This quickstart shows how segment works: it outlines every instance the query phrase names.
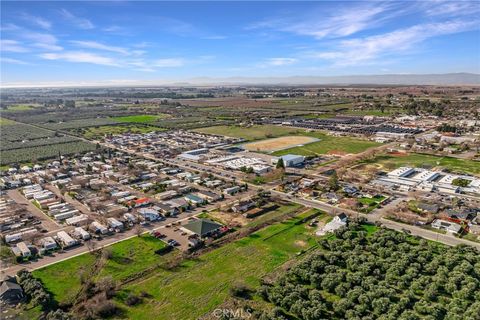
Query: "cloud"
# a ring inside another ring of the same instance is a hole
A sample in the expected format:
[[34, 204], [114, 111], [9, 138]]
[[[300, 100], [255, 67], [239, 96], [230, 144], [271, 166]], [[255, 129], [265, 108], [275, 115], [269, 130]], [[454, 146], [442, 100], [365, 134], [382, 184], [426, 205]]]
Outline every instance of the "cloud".
[[14, 40], [1, 39], [0, 42], [0, 46], [2, 51], [9, 52], [13, 52], [20, 53], [27, 52], [30, 50], [29, 49], [23, 46], [21, 42]]
[[57, 53], [48, 53], [40, 54], [39, 56], [44, 59], [49, 60], [62, 60], [70, 62], [84, 63], [88, 63], [100, 65], [113, 66], [120, 66], [118, 62], [111, 58], [93, 53], [82, 51], [67, 51], [69, 52]]
[[60, 12], [63, 17], [68, 20], [73, 24], [78, 27], [78, 28], [87, 30], [92, 29], [95, 27], [93, 23], [89, 20], [88, 19], [76, 16], [69, 11], [65, 9], [61, 9]]
[[201, 37], [202, 39], [209, 40], [222, 40], [227, 39], [227, 36], [219, 35], [212, 35], [210, 36], [205, 36]]
[[10, 58], [4, 57], [0, 57], [0, 62], [3, 63], [14, 64], [25, 65], [29, 65], [30, 63], [21, 60]]
[[298, 62], [298, 59], [294, 58], [268, 58], [264, 63], [260, 64], [265, 67], [270, 66], [281, 66], [290, 65], [295, 63]]
[[436, 1], [427, 1], [419, 4], [425, 9], [425, 14], [429, 16], [447, 16], [451, 17], [456, 16], [462, 16], [476, 14], [480, 13], [480, 6], [478, 1], [464, 1], [438, 0]]
[[343, 66], [363, 64], [371, 62], [381, 57], [398, 54], [409, 50], [428, 39], [433, 37], [457, 33], [474, 29], [478, 25], [478, 21], [465, 21], [458, 20], [438, 23], [421, 24], [403, 29], [399, 29], [388, 33], [361, 38], [358, 38], [340, 41], [337, 50], [313, 53], [312, 57], [333, 61], [336, 65]]
[[83, 41], [73, 40], [69, 42], [71, 43], [82, 48], [93, 49], [95, 49], [112, 52], [128, 55], [130, 54], [128, 50], [124, 48], [116, 46], [107, 45], [94, 41]]
[[43, 29], [47, 29], [48, 30], [52, 27], [52, 23], [49, 21], [41, 17], [31, 15], [27, 13], [23, 13], [21, 16], [24, 20]]
[[58, 40], [54, 35], [47, 33], [34, 32], [25, 29], [19, 34], [24, 38], [33, 41], [32, 46], [46, 50], [53, 51], [60, 51], [64, 49], [61, 46], [57, 45]]
[[181, 67], [185, 65], [185, 60], [182, 58], [164, 58], [162, 59], [158, 59], [153, 62], [152, 66], [155, 67], [161, 68], [176, 67]]
[[264, 28], [306, 36], [312, 36], [318, 39], [343, 37], [351, 35], [364, 30], [373, 28], [377, 26], [382, 22], [399, 14], [403, 11], [398, 8], [393, 9], [393, 4], [374, 3], [376, 4], [364, 4], [352, 6], [336, 8], [335, 7], [329, 8], [330, 12], [318, 9], [311, 13], [305, 14], [298, 18], [283, 17], [262, 21], [249, 26], [247, 29], [259, 29]]

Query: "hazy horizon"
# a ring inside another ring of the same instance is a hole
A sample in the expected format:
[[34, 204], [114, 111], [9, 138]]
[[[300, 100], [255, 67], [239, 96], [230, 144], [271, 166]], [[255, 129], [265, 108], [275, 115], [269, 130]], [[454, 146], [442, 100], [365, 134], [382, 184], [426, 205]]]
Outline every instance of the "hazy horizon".
[[394, 74], [444, 74], [469, 72], [480, 73], [479, 6], [475, 1], [341, 2], [204, 2], [54, 1], [1, 1], [1, 50], [1, 86], [37, 86], [70, 84], [149, 83], [172, 83], [189, 81], [198, 78], [226, 79], [231, 78], [337, 77]]

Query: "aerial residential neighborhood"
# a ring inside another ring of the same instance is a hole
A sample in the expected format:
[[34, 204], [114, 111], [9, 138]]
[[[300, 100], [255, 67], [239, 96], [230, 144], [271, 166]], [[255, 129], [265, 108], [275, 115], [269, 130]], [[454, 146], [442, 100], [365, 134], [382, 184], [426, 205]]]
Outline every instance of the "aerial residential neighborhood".
[[159, 319], [360, 320], [480, 320], [480, 11], [478, 1], [215, 1], [41, 1], [1, 1], [0, 58], [0, 319], [21, 320]]

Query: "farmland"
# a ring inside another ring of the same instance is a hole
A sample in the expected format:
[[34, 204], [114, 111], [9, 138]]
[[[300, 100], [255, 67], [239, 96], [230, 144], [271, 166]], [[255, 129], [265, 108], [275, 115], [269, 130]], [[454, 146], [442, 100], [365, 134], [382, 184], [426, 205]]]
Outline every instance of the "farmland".
[[76, 141], [46, 145], [41, 145], [32, 147], [2, 151], [1, 165], [16, 163], [35, 162], [38, 160], [43, 160], [58, 157], [58, 155], [67, 155], [80, 153], [95, 150], [96, 146], [93, 144], [78, 140]]
[[118, 117], [113, 117], [112, 120], [122, 123], [152, 123], [158, 120], [158, 119], [162, 119], [166, 117], [168, 115], [163, 114], [161, 115], [137, 115]]
[[37, 127], [21, 123], [6, 119], [1, 120], [2, 129], [0, 133], [2, 157], [1, 158], [1, 165], [4, 165], [13, 163], [32, 162], [49, 158], [56, 157], [60, 154], [64, 155], [89, 151], [95, 149], [95, 145], [79, 140], [75, 138]]

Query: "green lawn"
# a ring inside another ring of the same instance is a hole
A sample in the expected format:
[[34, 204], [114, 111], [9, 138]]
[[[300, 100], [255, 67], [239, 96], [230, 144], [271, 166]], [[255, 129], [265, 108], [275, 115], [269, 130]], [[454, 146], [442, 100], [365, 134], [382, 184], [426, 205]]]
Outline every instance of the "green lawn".
[[97, 127], [92, 127], [86, 128], [82, 134], [86, 139], [99, 139], [103, 137], [108, 134], [109, 135], [117, 135], [122, 134], [127, 132], [134, 133], [145, 133], [155, 131], [165, 131], [166, 129], [153, 126], [145, 125], [137, 125], [131, 124], [133, 125], [109, 125]]
[[339, 137], [331, 136], [319, 131], [309, 132], [300, 132], [301, 135], [306, 135], [320, 139], [320, 141], [311, 143], [306, 145], [277, 151], [271, 154], [277, 156], [289, 154], [297, 154], [307, 156], [315, 156], [329, 153], [329, 152], [352, 153], [357, 153], [362, 152], [369, 148], [378, 146], [381, 144], [374, 142], [351, 137]]
[[130, 123], [152, 123], [160, 119], [162, 119], [166, 117], [166, 115], [164, 114], [159, 114], [155, 115], [136, 115], [128, 116], [116, 117], [112, 117], [111, 119], [119, 122]]
[[95, 262], [95, 257], [90, 254], [85, 254], [80, 256], [57, 263], [38, 270], [33, 271], [33, 275], [42, 281], [48, 291], [52, 293], [55, 299], [59, 302], [67, 302], [72, 300], [81, 287], [80, 274], [84, 272], [88, 274]]
[[[121, 280], [125, 279], [129, 276], [153, 266], [163, 261], [162, 257], [153, 253], [158, 249], [164, 247], [165, 243], [148, 235], [140, 237], [135, 237], [112, 245], [106, 250], [111, 250], [112, 256], [105, 264], [97, 276], [98, 277], [110, 276], [117, 280]], [[80, 275], [82, 272], [91, 273], [91, 269], [95, 262], [95, 257], [88, 253], [83, 255], [51, 265], [33, 272], [34, 277], [41, 279], [47, 289], [53, 294], [55, 299], [59, 302], [69, 302], [81, 288]]]
[[[229, 298], [229, 290], [235, 283], [242, 283], [253, 287], [257, 287], [262, 276], [273, 271], [287, 261], [295, 257], [298, 252], [316, 246], [316, 241], [304, 224], [294, 224], [301, 219], [297, 217], [286, 221], [270, 226], [240, 240], [233, 242], [213, 251], [207, 253], [194, 260], [185, 261], [176, 271], [159, 271], [155, 275], [140, 282], [129, 285], [121, 291], [118, 298], [119, 302], [127, 296], [129, 292], [139, 293], [144, 291], [153, 296], [141, 304], [133, 307], [122, 305], [125, 310], [125, 317], [129, 319], [196, 319], [215, 308]], [[300, 217], [308, 215], [315, 211], [311, 210]]]
[[442, 168], [450, 170], [454, 172], [475, 174], [480, 175], [480, 161], [467, 160], [449, 157], [438, 156], [412, 153], [405, 156], [397, 156], [385, 154], [363, 162], [365, 164], [377, 164], [386, 170], [392, 170], [399, 167], [404, 166], [431, 168]]
[[295, 134], [304, 130], [272, 125], [257, 125], [249, 127], [233, 126], [217, 126], [201, 128], [193, 130], [195, 131], [208, 134], [223, 135], [231, 137], [241, 138], [245, 139], [249, 141], [258, 140], [277, 137]]

